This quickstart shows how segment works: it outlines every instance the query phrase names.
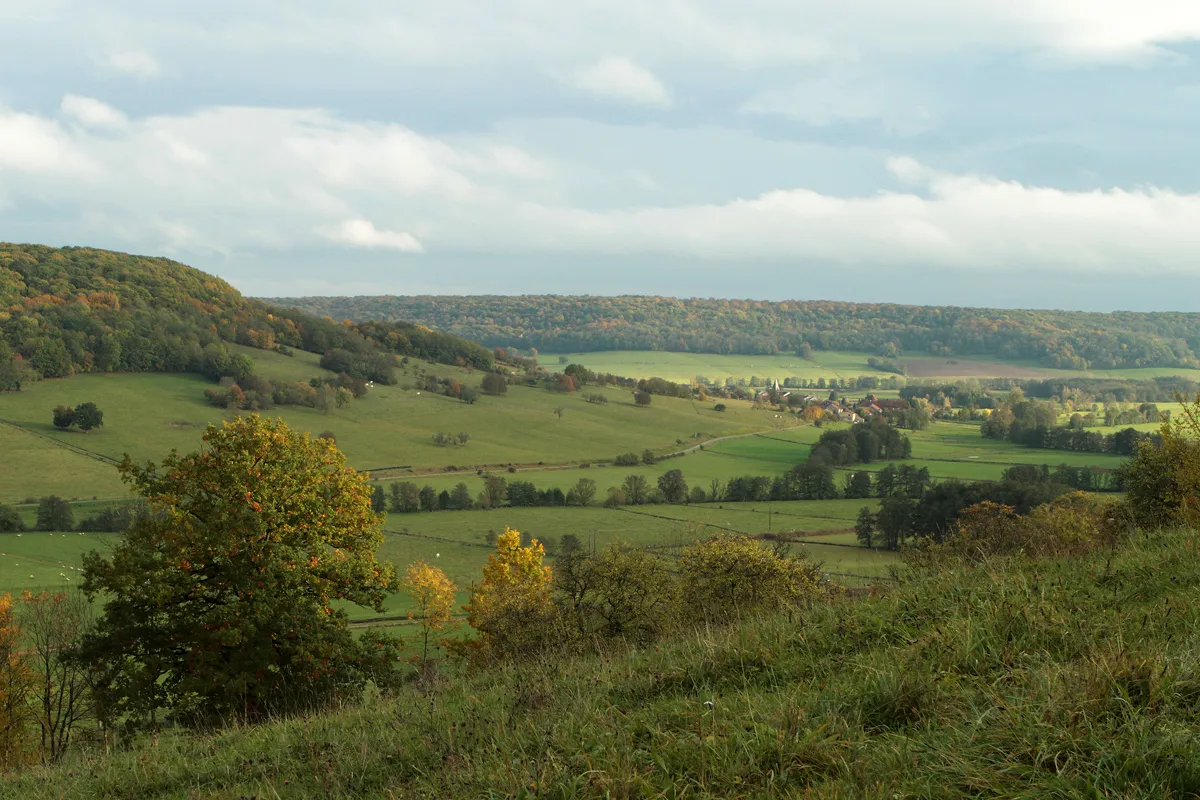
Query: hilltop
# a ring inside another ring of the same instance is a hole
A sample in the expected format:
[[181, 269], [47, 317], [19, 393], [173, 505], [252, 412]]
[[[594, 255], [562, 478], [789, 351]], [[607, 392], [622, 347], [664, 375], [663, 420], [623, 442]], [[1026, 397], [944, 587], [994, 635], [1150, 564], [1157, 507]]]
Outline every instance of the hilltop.
[[270, 302], [340, 319], [407, 319], [492, 346], [560, 352], [634, 350], [758, 355], [815, 350], [861, 351], [891, 358], [904, 355], [971, 356], [1027, 361], [1056, 369], [1193, 368], [1200, 366], [1200, 314], [1021, 310], [813, 301], [764, 301], [643, 296], [490, 296], [377, 296], [276, 298]]
[[0, 243], [0, 390], [18, 388], [29, 379], [66, 377], [78, 373], [149, 372], [200, 373], [214, 379], [229, 375], [242, 378], [253, 366], [230, 345], [285, 352], [292, 348], [324, 354], [333, 349], [348, 351], [364, 362], [390, 355], [410, 355], [444, 363], [462, 363], [484, 368], [491, 366], [492, 354], [483, 346], [406, 322], [366, 325], [342, 324], [244, 297], [226, 281], [175, 261], [90, 248]]

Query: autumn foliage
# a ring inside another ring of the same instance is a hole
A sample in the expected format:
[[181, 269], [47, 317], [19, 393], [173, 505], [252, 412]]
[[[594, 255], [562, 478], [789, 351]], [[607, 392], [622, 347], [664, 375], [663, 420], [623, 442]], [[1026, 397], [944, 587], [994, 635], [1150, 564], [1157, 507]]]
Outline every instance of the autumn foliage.
[[527, 546], [521, 546], [519, 532], [507, 527], [497, 538], [496, 550], [490, 554], [480, 582], [472, 588], [472, 596], [465, 608], [470, 626], [478, 633], [478, 637], [466, 644], [471, 661], [483, 663], [503, 657], [517, 657], [538, 652], [552, 641], [557, 624], [557, 610], [552, 598], [552, 579], [550, 567], [543, 565], [544, 547], [535, 539]]
[[457, 588], [441, 569], [430, 566], [422, 560], [411, 565], [406, 571], [403, 584], [414, 604], [414, 613], [409, 616], [416, 616], [422, 628], [422, 663], [427, 663], [430, 638], [434, 632], [445, 629], [452, 620], [452, 609]]
[[140, 723], [167, 709], [184, 721], [200, 724], [309, 707], [362, 683], [362, 656], [347, 629], [347, 616], [334, 605], [342, 600], [380, 610], [395, 581], [394, 569], [374, 558], [382, 539], [379, 515], [372, 510], [369, 477], [351, 470], [333, 442], [292, 431], [283, 422], [252, 415], [207, 428], [201, 452], [169, 456], [159, 465], [139, 466], [127, 458], [120, 468], [124, 480], [148, 502], [151, 512], [138, 520], [110, 556], [91, 552], [84, 560], [84, 588], [90, 597], [106, 600], [97, 632], [86, 640], [85, 653], [96, 666], [101, 715]]
[[28, 739], [32, 720], [27, 705], [27, 699], [33, 685], [33, 674], [21, 653], [19, 647], [20, 632], [15, 618], [12, 600], [8, 594], [0, 594], [0, 773], [24, 765], [29, 760]]

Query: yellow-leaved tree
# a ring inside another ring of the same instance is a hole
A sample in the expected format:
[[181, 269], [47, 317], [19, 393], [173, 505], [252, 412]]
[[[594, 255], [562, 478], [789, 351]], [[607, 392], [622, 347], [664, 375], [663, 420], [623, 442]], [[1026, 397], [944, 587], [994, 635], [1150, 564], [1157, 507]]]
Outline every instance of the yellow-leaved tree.
[[452, 619], [452, 608], [457, 588], [441, 569], [430, 566], [422, 560], [409, 566], [404, 577], [404, 588], [414, 601], [414, 611], [409, 618], [419, 614], [423, 637], [423, 645], [421, 661], [424, 666], [428, 661], [429, 636], [434, 632], [446, 628]]
[[22, 765], [29, 760], [26, 748], [29, 719], [28, 697], [32, 689], [33, 674], [21, 654], [19, 647], [20, 632], [14, 616], [11, 598], [8, 594], [0, 594], [0, 773]]
[[544, 547], [534, 538], [528, 546], [521, 546], [520, 533], [507, 527], [497, 538], [496, 551], [490, 555], [481, 581], [472, 588], [472, 596], [465, 608], [470, 626], [478, 633], [478, 637], [464, 645], [467, 655], [477, 663], [532, 654], [542, 650], [552, 641], [557, 627], [557, 610], [552, 600], [552, 579], [550, 567], [543, 565]]

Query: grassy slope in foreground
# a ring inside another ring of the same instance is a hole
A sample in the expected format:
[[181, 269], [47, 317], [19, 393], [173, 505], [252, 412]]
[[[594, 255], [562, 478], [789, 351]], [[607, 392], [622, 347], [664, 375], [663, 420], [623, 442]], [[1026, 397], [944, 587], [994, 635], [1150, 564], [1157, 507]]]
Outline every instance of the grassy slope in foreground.
[[1200, 536], [1183, 532], [1141, 537], [1120, 550], [1069, 561], [997, 564], [992, 569], [952, 570], [910, 582], [890, 595], [817, 607], [795, 619], [766, 619], [735, 630], [707, 631], [679, 637], [651, 650], [504, 668], [471, 677], [452, 675], [432, 688], [402, 690], [397, 697], [314, 717], [190, 738], [174, 734], [92, 762], [82, 753], [59, 768], [17, 775], [0, 788], [4, 796], [30, 798], [501, 796], [594, 797], [616, 796], [1021, 797], [1193, 797], [1200, 792], [1200, 607], [1191, 601], [1200, 586]]

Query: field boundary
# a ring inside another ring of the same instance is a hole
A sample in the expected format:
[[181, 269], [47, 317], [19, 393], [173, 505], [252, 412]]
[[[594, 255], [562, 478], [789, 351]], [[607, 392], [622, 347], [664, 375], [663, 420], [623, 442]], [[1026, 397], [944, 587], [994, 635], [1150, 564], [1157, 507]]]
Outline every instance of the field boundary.
[[0, 423], [48, 442], [56, 446], [112, 466], [118, 466], [121, 462], [108, 456], [68, 443], [13, 422], [6, 420], [0, 419]]

